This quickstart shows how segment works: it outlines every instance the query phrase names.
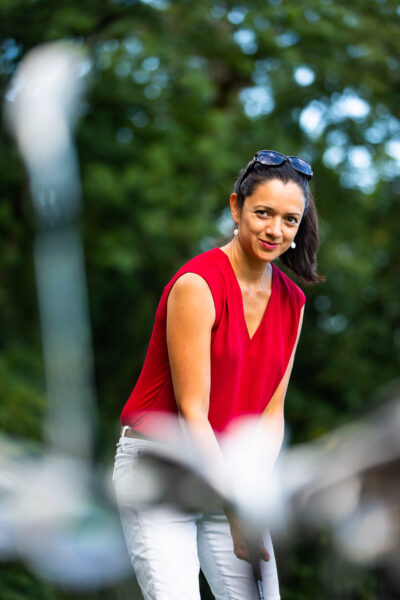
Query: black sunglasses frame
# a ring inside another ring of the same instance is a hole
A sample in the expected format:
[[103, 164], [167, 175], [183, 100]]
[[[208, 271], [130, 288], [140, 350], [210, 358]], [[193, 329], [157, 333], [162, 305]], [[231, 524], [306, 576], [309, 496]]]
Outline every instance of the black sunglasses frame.
[[303, 175], [309, 180], [313, 177], [313, 172], [311, 164], [303, 158], [296, 156], [287, 156], [272, 150], [262, 150], [257, 152], [248, 165], [239, 183], [239, 191], [241, 191], [240, 187], [254, 165], [258, 163], [268, 167], [281, 166], [284, 162], [288, 161], [291, 166], [297, 171]]

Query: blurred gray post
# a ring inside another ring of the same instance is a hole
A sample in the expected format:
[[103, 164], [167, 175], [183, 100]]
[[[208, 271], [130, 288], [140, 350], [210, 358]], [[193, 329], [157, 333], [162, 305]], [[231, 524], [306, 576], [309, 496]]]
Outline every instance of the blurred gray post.
[[81, 192], [78, 160], [72, 136], [72, 130], [79, 106], [79, 100], [89, 63], [83, 52], [68, 44], [56, 43], [42, 46], [30, 52], [19, 67], [6, 94], [5, 111], [8, 123], [16, 139], [28, 172], [37, 228], [34, 246], [34, 253], [48, 400], [48, 415], [44, 427], [44, 437], [54, 449], [83, 458], [90, 458], [96, 421], [92, 349], [83, 251], [78, 219], [80, 214]]

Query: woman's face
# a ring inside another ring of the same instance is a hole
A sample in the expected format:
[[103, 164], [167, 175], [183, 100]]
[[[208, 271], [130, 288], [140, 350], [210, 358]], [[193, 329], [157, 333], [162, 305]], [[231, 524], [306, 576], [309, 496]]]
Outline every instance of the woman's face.
[[267, 180], [256, 187], [251, 195], [246, 197], [243, 206], [239, 209], [236, 194], [232, 194], [230, 199], [232, 215], [235, 222], [239, 224], [239, 231], [238, 240], [247, 254], [268, 262], [275, 259], [289, 248], [297, 233], [305, 207], [305, 194], [299, 185], [291, 181], [284, 183], [277, 179]]

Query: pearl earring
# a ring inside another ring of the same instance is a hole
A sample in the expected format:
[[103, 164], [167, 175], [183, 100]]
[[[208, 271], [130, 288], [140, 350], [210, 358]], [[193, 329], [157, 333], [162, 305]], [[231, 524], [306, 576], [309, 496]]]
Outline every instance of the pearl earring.
[[290, 247], [293, 249], [296, 248], [296, 244], [294, 241], [292, 242]]
[[238, 224], [236, 222], [235, 224], [235, 228], [233, 232], [234, 236], [237, 236], [239, 232], [238, 228]]

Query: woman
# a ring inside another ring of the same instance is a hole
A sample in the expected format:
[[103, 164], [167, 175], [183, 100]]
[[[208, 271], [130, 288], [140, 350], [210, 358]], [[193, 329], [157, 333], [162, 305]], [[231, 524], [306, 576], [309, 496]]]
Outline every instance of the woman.
[[[264, 150], [257, 153], [237, 179], [230, 200], [231, 214], [236, 225], [233, 239], [225, 246], [208, 251], [192, 259], [179, 270], [165, 288], [159, 304], [147, 356], [139, 379], [121, 414], [122, 432], [118, 445], [114, 473], [114, 481], [129, 553], [145, 600], [193, 600], [199, 598], [198, 573], [201, 567], [217, 600], [250, 600], [258, 598], [245, 533], [237, 515], [220, 513], [187, 515], [175, 510], [139, 514], [123, 500], [123, 482], [134, 478], [134, 464], [140, 449], [155, 443], [152, 416], [157, 412], [176, 414], [206, 460], [223, 467], [224, 459], [217, 438], [240, 416], [254, 415], [273, 432], [273, 452], [276, 457], [282, 444], [284, 424], [283, 405], [302, 323], [305, 297], [301, 289], [272, 262], [279, 257], [305, 284], [323, 280], [316, 272], [316, 255], [318, 244], [318, 220], [313, 198], [309, 188], [312, 170], [308, 162], [298, 157], [287, 157], [277, 152]], [[275, 560], [270, 536], [267, 531], [260, 543], [259, 555], [266, 600], [277, 600], [280, 596]]]

